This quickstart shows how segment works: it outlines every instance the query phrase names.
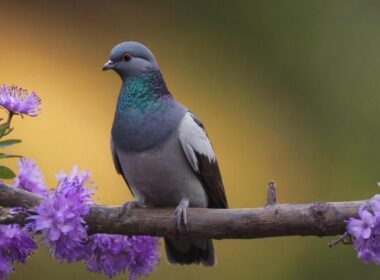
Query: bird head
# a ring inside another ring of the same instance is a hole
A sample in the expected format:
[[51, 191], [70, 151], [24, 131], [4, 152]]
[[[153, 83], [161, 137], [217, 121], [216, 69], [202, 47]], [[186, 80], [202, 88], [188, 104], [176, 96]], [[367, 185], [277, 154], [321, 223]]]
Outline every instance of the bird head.
[[130, 41], [117, 44], [111, 51], [109, 59], [103, 66], [103, 71], [111, 69], [118, 73], [122, 80], [131, 77], [147, 72], [158, 69], [158, 65], [151, 51], [141, 43]]

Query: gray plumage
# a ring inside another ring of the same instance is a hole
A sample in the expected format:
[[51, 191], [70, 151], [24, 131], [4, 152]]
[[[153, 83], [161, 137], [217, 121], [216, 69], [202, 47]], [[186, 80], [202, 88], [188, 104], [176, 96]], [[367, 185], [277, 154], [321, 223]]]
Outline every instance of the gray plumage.
[[[136, 42], [124, 42], [114, 47], [111, 52], [110, 59], [104, 66], [104, 70], [112, 69], [116, 71], [123, 81], [118, 100], [111, 136], [111, 148], [116, 169], [129, 186], [135, 198], [135, 203], [139, 205], [148, 205], [160, 207], [177, 207], [177, 226], [187, 222], [186, 207], [198, 207], [227, 208], [227, 202], [217, 162], [210, 142], [202, 124], [195, 116], [173, 98], [167, 88], [153, 54], [144, 46]], [[215, 259], [212, 241], [204, 238], [185, 239], [181, 238], [165, 240], [165, 245], [169, 262], [182, 264], [201, 263], [205, 265], [215, 265]]]

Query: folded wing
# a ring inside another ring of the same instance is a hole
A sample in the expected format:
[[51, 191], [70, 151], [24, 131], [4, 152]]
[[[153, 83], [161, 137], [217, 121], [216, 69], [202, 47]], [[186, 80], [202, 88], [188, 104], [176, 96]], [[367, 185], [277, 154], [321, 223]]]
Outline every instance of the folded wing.
[[195, 115], [190, 112], [187, 112], [180, 124], [179, 131], [180, 142], [184, 152], [192, 168], [202, 183], [209, 200], [208, 208], [228, 208], [228, 205], [220, 172], [218, 164], [211, 144], [203, 125]]

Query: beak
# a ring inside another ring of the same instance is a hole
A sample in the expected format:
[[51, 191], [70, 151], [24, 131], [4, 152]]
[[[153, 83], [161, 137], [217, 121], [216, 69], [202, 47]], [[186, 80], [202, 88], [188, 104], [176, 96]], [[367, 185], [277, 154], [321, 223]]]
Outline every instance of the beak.
[[112, 60], [108, 60], [103, 66], [102, 70], [105, 71], [110, 69], [114, 69], [113, 68], [115, 64]]

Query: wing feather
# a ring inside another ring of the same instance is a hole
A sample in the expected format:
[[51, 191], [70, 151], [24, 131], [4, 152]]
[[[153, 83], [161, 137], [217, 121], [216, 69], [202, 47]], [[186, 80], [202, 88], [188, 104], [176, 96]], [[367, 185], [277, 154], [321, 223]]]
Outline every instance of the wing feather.
[[190, 112], [185, 114], [179, 128], [179, 135], [182, 148], [192, 168], [202, 183], [208, 197], [209, 203], [208, 208], [228, 208], [228, 205], [218, 164], [213, 149], [203, 125], [195, 115]]
[[125, 175], [124, 175], [120, 161], [118, 156], [117, 153], [116, 149], [115, 149], [112, 137], [111, 138], [110, 144], [112, 157], [116, 171], [116, 172], [122, 176], [125, 182], [133, 196], [135, 196], [134, 195], [130, 186], [127, 180]]

